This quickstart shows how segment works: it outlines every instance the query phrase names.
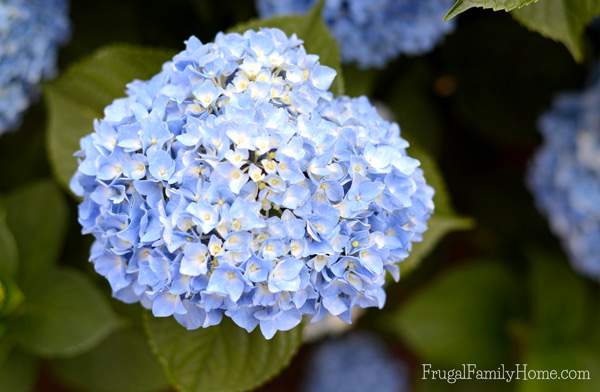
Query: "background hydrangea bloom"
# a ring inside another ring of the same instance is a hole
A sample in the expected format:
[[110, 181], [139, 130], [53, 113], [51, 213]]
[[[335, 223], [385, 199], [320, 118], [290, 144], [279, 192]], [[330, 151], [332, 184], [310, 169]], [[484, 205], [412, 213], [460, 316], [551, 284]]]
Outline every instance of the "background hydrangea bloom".
[[544, 144], [537, 153], [529, 174], [529, 182], [541, 210], [548, 216], [553, 231], [560, 237], [570, 255], [576, 269], [600, 281], [600, 85], [598, 81], [581, 94], [563, 94], [555, 100], [553, 108], [541, 118], [540, 125], [544, 138]]
[[409, 390], [409, 376], [406, 367], [389, 353], [383, 343], [374, 336], [363, 333], [354, 333], [339, 339], [328, 341], [319, 346], [309, 360], [304, 388], [304, 392], [325, 392], [329, 391], [360, 392], [368, 391], [387, 392], [403, 392]]
[[[438, 41], [453, 28], [453, 22], [444, 22], [443, 17], [452, 4], [452, 0], [326, 0], [323, 15], [325, 20], [338, 42], [344, 62], [356, 63], [362, 68], [380, 67], [400, 54], [417, 55], [431, 50]], [[315, 0], [257, 0], [257, 6], [260, 16], [265, 17], [283, 14], [304, 13], [314, 5]]]
[[418, 162], [406, 155], [407, 142], [401, 138], [398, 126], [382, 119], [366, 98], [334, 98], [328, 90], [335, 76], [334, 69], [320, 65], [317, 56], [306, 54], [301, 41], [275, 28], [236, 34], [218, 34], [214, 43], [203, 44], [192, 36], [185, 50], [163, 65], [163, 70], [149, 81], [135, 81], [128, 85], [127, 98], [117, 99], [105, 109], [105, 117], [94, 124], [95, 131], [81, 140], [80, 165], [72, 181], [72, 191], [84, 197], [78, 213], [83, 232], [96, 236], [90, 258], [97, 272], [109, 279], [115, 297], [127, 302], [140, 302], [157, 316], [173, 316], [189, 330], [219, 324], [224, 314], [249, 332], [258, 326], [267, 338], [297, 325], [305, 314], [317, 321], [330, 313], [350, 322], [352, 307], [384, 306], [385, 270], [398, 277], [398, 263], [408, 255], [412, 242], [420, 240], [433, 209], [433, 191], [425, 182]]
[[39, 82], [53, 75], [56, 67], [58, 45], [64, 43], [67, 39], [69, 30], [68, 15], [68, 5], [66, 0], [5, 0], [0, 3], [0, 133], [18, 125], [22, 115], [32, 99], [37, 93], [37, 86]]

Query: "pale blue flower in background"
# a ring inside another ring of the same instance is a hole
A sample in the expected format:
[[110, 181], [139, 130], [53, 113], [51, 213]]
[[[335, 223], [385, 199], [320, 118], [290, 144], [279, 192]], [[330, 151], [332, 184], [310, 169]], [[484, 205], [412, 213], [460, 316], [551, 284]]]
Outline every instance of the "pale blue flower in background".
[[548, 218], [552, 229], [562, 241], [575, 268], [582, 273], [600, 282], [600, 81], [597, 80], [581, 93], [562, 94], [556, 98], [552, 109], [542, 116], [539, 123], [545, 141], [533, 160], [529, 173], [528, 180], [540, 209]]
[[[325, 0], [323, 18], [337, 40], [344, 62], [355, 63], [362, 68], [380, 68], [400, 54], [417, 55], [430, 51], [440, 40], [454, 28], [454, 21], [444, 21], [443, 17], [452, 4], [454, 0]], [[264, 18], [277, 15], [305, 13], [315, 4], [317, 0], [257, 0], [257, 6], [260, 16]]]
[[127, 302], [139, 302], [159, 317], [172, 316], [189, 329], [217, 325], [224, 315], [249, 332], [258, 326], [268, 339], [280, 330], [295, 328], [306, 315], [316, 322], [331, 314], [349, 323], [353, 308], [382, 307], [385, 302], [384, 287], [386, 270], [398, 278], [398, 264], [409, 255], [414, 241], [420, 241], [433, 210], [433, 189], [426, 184], [419, 162], [407, 156], [408, 143], [401, 137], [398, 125], [384, 120], [366, 98], [334, 97], [329, 90], [336, 72], [320, 64], [317, 56], [308, 55], [297, 36], [288, 37], [277, 28], [234, 34], [218, 34], [214, 43], [203, 44], [192, 36], [185, 50], [163, 65], [162, 71], [148, 82], [135, 81], [128, 85], [127, 98], [118, 99], [106, 108], [104, 118], [94, 122], [94, 132], [82, 139], [78, 170], [71, 183], [72, 191], [83, 197], [78, 216], [84, 232], [96, 237], [90, 257], [98, 273], [109, 281], [115, 297]]
[[23, 114], [31, 102], [39, 93], [39, 83], [55, 75], [56, 69], [58, 47], [66, 41], [69, 35], [68, 6], [67, 0], [2, 0], [0, 4], [0, 134], [19, 125]]
[[356, 332], [331, 340], [325, 341], [315, 349], [308, 361], [303, 389], [304, 392], [328, 392], [333, 391], [356, 392], [406, 392], [410, 390], [410, 380], [407, 367], [397, 358], [392, 355], [381, 340], [375, 336], [362, 332]]

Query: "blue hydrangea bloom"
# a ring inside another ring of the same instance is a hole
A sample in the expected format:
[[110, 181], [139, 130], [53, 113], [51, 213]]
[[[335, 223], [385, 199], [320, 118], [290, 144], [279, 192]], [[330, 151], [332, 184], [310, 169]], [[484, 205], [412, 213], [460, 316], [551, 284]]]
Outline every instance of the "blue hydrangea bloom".
[[364, 333], [354, 333], [335, 340], [327, 341], [319, 346], [310, 358], [303, 390], [307, 392], [328, 392], [332, 391], [359, 392], [371, 391], [376, 392], [404, 392], [409, 390], [409, 375], [406, 366], [387, 351], [384, 343], [374, 336]]
[[203, 44], [192, 36], [185, 50], [163, 65], [162, 71], [150, 80], [129, 83], [126, 98], [117, 99], [105, 109], [104, 118], [94, 123], [94, 132], [82, 139], [78, 170], [71, 183], [73, 192], [84, 197], [78, 215], [84, 232], [95, 236], [90, 258], [97, 272], [109, 279], [115, 297], [127, 302], [139, 302], [158, 316], [173, 316], [189, 330], [219, 324], [224, 314], [249, 332], [258, 326], [266, 337], [297, 326], [305, 314], [317, 321], [330, 313], [350, 322], [352, 307], [383, 307], [385, 270], [398, 277], [398, 263], [409, 255], [412, 241], [420, 241], [433, 208], [433, 190], [426, 184], [418, 161], [406, 155], [407, 142], [401, 138], [398, 126], [382, 119], [367, 99], [334, 98], [329, 89], [336, 75], [335, 70], [319, 64], [318, 56], [307, 54], [299, 39], [274, 28], [235, 34], [218, 34], [214, 43]]
[[[443, 17], [452, 4], [454, 0], [325, 0], [323, 15], [326, 23], [339, 43], [343, 62], [355, 63], [362, 68], [380, 68], [400, 54], [417, 55], [430, 51], [454, 26], [454, 21], [446, 22]], [[257, 9], [262, 18], [275, 15], [305, 13], [315, 4], [316, 0], [257, 0]]]
[[0, 134], [18, 125], [23, 114], [32, 99], [37, 95], [39, 82], [50, 77], [55, 73], [58, 45], [65, 42], [69, 34], [68, 11], [68, 5], [66, 0], [5, 0], [0, 3]]
[[544, 143], [537, 154], [529, 171], [529, 183], [540, 209], [548, 216], [552, 229], [561, 239], [577, 271], [600, 281], [600, 110], [600, 80], [581, 93], [563, 94], [557, 98], [552, 109], [541, 117], [540, 125], [544, 138]]

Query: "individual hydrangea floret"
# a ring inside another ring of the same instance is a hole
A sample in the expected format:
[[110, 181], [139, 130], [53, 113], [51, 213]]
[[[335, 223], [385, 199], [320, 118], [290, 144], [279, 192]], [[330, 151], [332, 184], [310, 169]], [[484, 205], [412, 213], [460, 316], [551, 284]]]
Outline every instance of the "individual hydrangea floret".
[[55, 72], [58, 46], [66, 41], [69, 34], [68, 11], [68, 5], [66, 0], [2, 0], [0, 4], [0, 134], [18, 125], [24, 112], [33, 98], [37, 95], [39, 82], [52, 76]]
[[150, 80], [129, 83], [126, 98], [118, 99], [106, 108], [104, 118], [93, 123], [95, 131], [82, 139], [78, 170], [72, 181], [72, 190], [83, 197], [78, 216], [84, 232], [95, 236], [90, 258], [97, 272], [109, 279], [115, 297], [127, 302], [140, 302], [157, 316], [173, 316], [189, 330], [219, 324], [224, 314], [249, 332], [258, 326], [266, 337], [297, 326], [305, 314], [317, 321], [330, 313], [350, 322], [352, 307], [383, 307], [385, 270], [398, 277], [398, 263], [409, 254], [412, 242], [420, 240], [433, 207], [433, 190], [426, 184], [418, 161], [408, 157], [397, 125], [383, 120], [366, 98], [335, 98], [328, 90], [336, 75], [335, 70], [319, 64], [318, 56], [305, 53], [302, 41], [275, 28], [236, 34], [218, 34], [214, 43], [203, 44], [192, 36], [185, 50], [163, 65], [162, 71]]
[[378, 392], [404, 392], [409, 390], [409, 375], [406, 366], [389, 352], [382, 341], [374, 336], [364, 333], [354, 333], [335, 340], [327, 341], [319, 346], [308, 361], [309, 365], [306, 371], [305, 383], [303, 388], [303, 392], [322, 392], [330, 391], [361, 392], [369, 391]]
[[[442, 18], [452, 4], [452, 0], [326, 0], [322, 16], [338, 42], [344, 62], [355, 63], [362, 68], [380, 68], [400, 54], [417, 55], [430, 51], [454, 26], [454, 22], [446, 22]], [[305, 13], [315, 4], [316, 0], [257, 0], [257, 9], [262, 18], [275, 15]]]
[[556, 99], [552, 110], [543, 115], [540, 120], [540, 125], [544, 138], [544, 143], [537, 154], [529, 171], [529, 182], [539, 207], [548, 217], [553, 230], [561, 239], [570, 256], [575, 268], [582, 273], [600, 281], [600, 94], [600, 82], [596, 82], [585, 91], [578, 94], [563, 94]]

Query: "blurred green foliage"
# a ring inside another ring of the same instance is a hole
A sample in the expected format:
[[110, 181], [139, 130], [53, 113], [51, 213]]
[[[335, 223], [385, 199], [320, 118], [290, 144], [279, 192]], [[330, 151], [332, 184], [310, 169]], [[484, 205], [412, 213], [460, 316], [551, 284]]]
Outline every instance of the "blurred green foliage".
[[456, 268], [441, 276], [426, 286], [421, 288], [422, 292], [411, 298], [396, 311], [381, 314], [379, 323], [382, 329], [388, 332], [398, 334], [406, 340], [420, 356], [441, 367], [451, 367], [464, 363], [474, 363], [483, 368], [494, 368], [500, 363], [511, 363], [511, 348], [508, 321], [519, 312], [517, 284], [504, 264], [495, 262], [477, 261]]

